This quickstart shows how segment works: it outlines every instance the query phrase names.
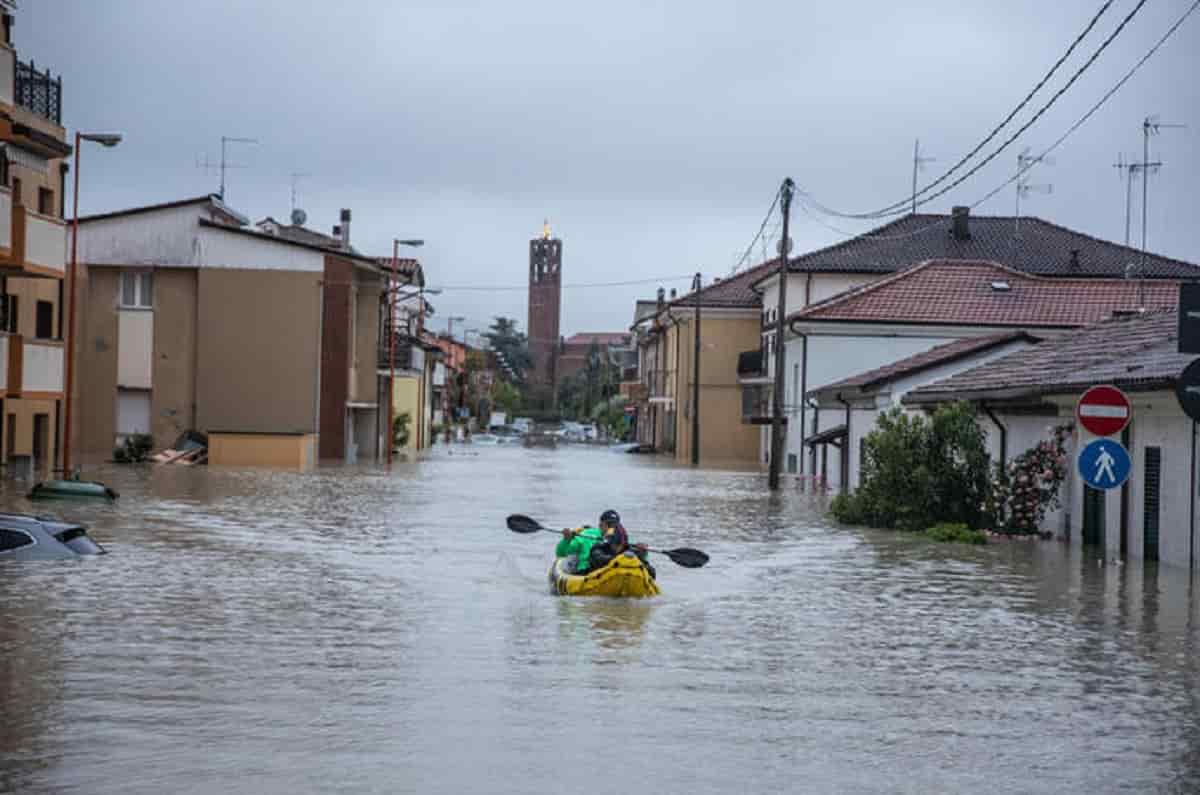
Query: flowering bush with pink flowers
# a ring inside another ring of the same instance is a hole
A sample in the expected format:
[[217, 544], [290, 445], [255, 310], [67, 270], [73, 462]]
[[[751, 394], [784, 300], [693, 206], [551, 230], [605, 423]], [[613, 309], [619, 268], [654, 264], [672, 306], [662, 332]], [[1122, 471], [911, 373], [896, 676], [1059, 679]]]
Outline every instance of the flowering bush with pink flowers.
[[1005, 465], [1001, 462], [995, 467], [984, 511], [991, 519], [994, 532], [1013, 535], [1037, 534], [1047, 511], [1060, 506], [1059, 495], [1061, 485], [1067, 474], [1067, 459], [1065, 445], [1072, 432], [1072, 426], [1068, 424], [1050, 428], [1051, 438], [1043, 441]]

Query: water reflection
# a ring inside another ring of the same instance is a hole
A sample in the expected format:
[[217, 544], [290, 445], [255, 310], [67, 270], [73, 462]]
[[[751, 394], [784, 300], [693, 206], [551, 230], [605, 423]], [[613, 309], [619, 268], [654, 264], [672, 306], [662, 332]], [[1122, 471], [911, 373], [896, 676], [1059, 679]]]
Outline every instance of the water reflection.
[[[527, 450], [499, 447], [398, 465], [391, 474], [365, 467], [294, 473], [170, 468], [111, 469], [100, 473], [124, 495], [120, 503], [38, 506], [88, 523], [112, 555], [80, 565], [0, 566], [0, 792], [528, 791], [563, 787], [563, 771], [593, 769], [599, 748], [581, 728], [602, 718], [654, 771], [638, 785], [694, 792], [765, 791], [1195, 791], [1200, 784], [1196, 595], [1186, 571], [1103, 562], [1085, 550], [1052, 542], [948, 548], [902, 534], [835, 528], [824, 516], [824, 499], [791, 492], [768, 498], [757, 474], [689, 470], [595, 450]], [[635, 541], [705, 549], [713, 562], [696, 571], [658, 563], [662, 597], [651, 601], [566, 599], [547, 595], [545, 575], [556, 539], [549, 535], [519, 536], [504, 529], [505, 515], [526, 512], [552, 527], [592, 521], [609, 506], [620, 510]], [[30, 511], [17, 489], [0, 484], [3, 507]]]

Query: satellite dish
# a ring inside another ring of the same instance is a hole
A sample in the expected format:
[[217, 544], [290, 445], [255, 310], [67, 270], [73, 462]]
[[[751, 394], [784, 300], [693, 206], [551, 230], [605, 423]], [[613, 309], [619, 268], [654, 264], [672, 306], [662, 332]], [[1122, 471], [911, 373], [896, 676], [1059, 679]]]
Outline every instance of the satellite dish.
[[302, 209], [296, 208], [291, 211], [291, 221], [294, 226], [303, 226], [307, 219], [307, 213]]

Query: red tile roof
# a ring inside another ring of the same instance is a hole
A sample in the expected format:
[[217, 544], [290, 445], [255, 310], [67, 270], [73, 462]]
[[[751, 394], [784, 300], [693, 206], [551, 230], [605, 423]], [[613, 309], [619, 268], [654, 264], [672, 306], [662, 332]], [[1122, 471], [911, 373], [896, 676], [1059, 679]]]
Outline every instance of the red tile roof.
[[868, 322], [943, 325], [1042, 327], [1055, 328], [1077, 327], [1096, 322], [1122, 310], [1137, 310], [1141, 305], [1152, 310], [1174, 307], [1178, 299], [1178, 281], [1080, 278], [1052, 278], [1031, 276], [992, 262], [937, 260], [926, 262], [810, 306], [788, 317], [790, 322]]
[[970, 337], [937, 346], [917, 354], [821, 387], [813, 392], [833, 392], [852, 389], [866, 390], [887, 382], [988, 351], [992, 349], [1018, 341], [1037, 342], [1040, 338], [1022, 331], [1012, 331], [978, 337]]
[[1024, 400], [1050, 394], [1069, 394], [1099, 383], [1109, 383], [1130, 391], [1170, 388], [1184, 368], [1196, 358], [1193, 354], [1179, 353], [1177, 340], [1178, 312], [1173, 309], [1141, 315], [1117, 317], [1051, 338], [1031, 348], [1017, 352], [909, 392], [901, 401], [907, 404], [935, 403], [963, 399]]

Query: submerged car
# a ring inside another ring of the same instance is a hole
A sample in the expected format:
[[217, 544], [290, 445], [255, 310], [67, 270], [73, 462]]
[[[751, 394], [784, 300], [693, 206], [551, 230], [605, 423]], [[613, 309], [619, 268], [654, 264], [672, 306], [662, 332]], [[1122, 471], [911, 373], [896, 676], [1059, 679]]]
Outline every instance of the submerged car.
[[86, 528], [78, 524], [58, 521], [50, 517], [0, 513], [0, 561], [7, 559], [24, 560], [46, 560], [75, 558], [80, 556], [105, 554], [105, 550], [87, 534]]

